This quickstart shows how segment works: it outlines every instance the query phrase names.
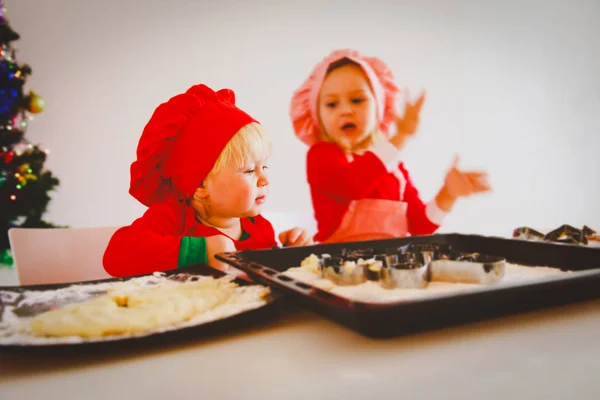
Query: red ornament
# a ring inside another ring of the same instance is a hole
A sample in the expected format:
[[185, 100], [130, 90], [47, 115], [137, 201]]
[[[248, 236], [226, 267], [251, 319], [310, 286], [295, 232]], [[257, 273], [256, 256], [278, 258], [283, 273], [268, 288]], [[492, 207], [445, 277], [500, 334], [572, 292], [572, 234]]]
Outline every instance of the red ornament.
[[14, 156], [14, 151], [9, 151], [11, 152], [6, 153], [5, 159], [4, 160], [6, 164], [8, 164], [13, 160]]

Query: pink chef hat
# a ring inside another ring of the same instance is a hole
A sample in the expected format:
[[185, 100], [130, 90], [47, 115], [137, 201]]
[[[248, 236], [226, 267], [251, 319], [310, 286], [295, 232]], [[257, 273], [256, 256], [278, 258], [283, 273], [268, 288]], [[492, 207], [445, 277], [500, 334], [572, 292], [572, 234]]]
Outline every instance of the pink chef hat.
[[306, 144], [310, 146], [322, 140], [322, 136], [317, 111], [318, 96], [329, 66], [336, 61], [346, 58], [360, 65], [369, 80], [376, 102], [377, 115], [381, 131], [387, 134], [389, 126], [395, 119], [396, 98], [400, 92], [394, 81], [394, 77], [391, 71], [383, 61], [375, 57], [366, 57], [356, 50], [348, 49], [334, 51], [316, 65], [310, 75], [300, 87], [294, 93], [291, 101], [290, 114], [297, 137]]

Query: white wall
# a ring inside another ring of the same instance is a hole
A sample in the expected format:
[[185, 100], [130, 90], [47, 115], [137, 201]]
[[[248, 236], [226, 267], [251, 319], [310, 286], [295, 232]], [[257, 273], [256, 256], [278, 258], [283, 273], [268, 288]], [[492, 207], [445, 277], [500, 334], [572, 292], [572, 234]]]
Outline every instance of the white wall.
[[317, 61], [336, 48], [352, 47], [384, 59], [393, 69], [401, 86], [429, 91], [418, 136], [406, 150], [406, 162], [425, 200], [431, 198], [442, 183], [443, 175], [455, 152], [462, 156], [463, 166], [487, 169], [495, 192], [459, 202], [441, 230], [506, 235], [516, 226], [553, 227], [566, 223], [600, 228], [598, 173], [600, 169], [600, 0], [438, 1], [283, 1], [101, 0], [8, 0], [9, 21], [20, 34], [18, 59], [34, 68], [26, 86], [44, 96], [48, 108], [29, 125], [28, 138], [51, 149], [47, 165], [62, 181], [53, 197], [48, 218], [56, 223], [83, 226], [128, 224], [145, 210], [128, 195], [129, 171], [141, 130], [157, 105], [194, 84], [203, 82], [214, 88], [229, 87], [236, 90], [239, 104], [263, 123], [273, 137], [275, 152], [271, 164], [272, 194], [266, 209], [273, 211], [310, 211], [311, 205], [304, 174], [306, 149], [293, 135], [288, 115], [289, 97]]

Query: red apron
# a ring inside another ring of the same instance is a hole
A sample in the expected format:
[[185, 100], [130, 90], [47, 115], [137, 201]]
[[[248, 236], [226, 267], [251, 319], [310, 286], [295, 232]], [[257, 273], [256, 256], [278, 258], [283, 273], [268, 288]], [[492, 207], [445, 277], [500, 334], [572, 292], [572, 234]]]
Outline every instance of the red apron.
[[327, 239], [323, 243], [345, 242], [397, 238], [408, 236], [408, 226], [406, 216], [407, 203], [394, 200], [372, 199], [361, 199], [352, 201], [342, 220], [340, 227]]

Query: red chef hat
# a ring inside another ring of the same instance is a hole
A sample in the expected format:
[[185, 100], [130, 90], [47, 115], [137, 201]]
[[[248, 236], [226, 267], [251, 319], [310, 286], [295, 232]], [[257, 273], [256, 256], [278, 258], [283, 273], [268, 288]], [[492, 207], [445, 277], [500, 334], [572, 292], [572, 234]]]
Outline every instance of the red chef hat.
[[221, 152], [232, 137], [244, 126], [257, 121], [249, 115], [235, 106], [235, 93], [229, 89], [223, 89], [216, 92], [202, 84], [192, 87], [182, 94], [176, 95], [166, 102], [158, 106], [144, 129], [137, 148], [137, 160], [131, 164], [131, 179], [129, 193], [143, 204], [147, 206], [172, 198], [176, 200], [191, 196], [210, 171]]

